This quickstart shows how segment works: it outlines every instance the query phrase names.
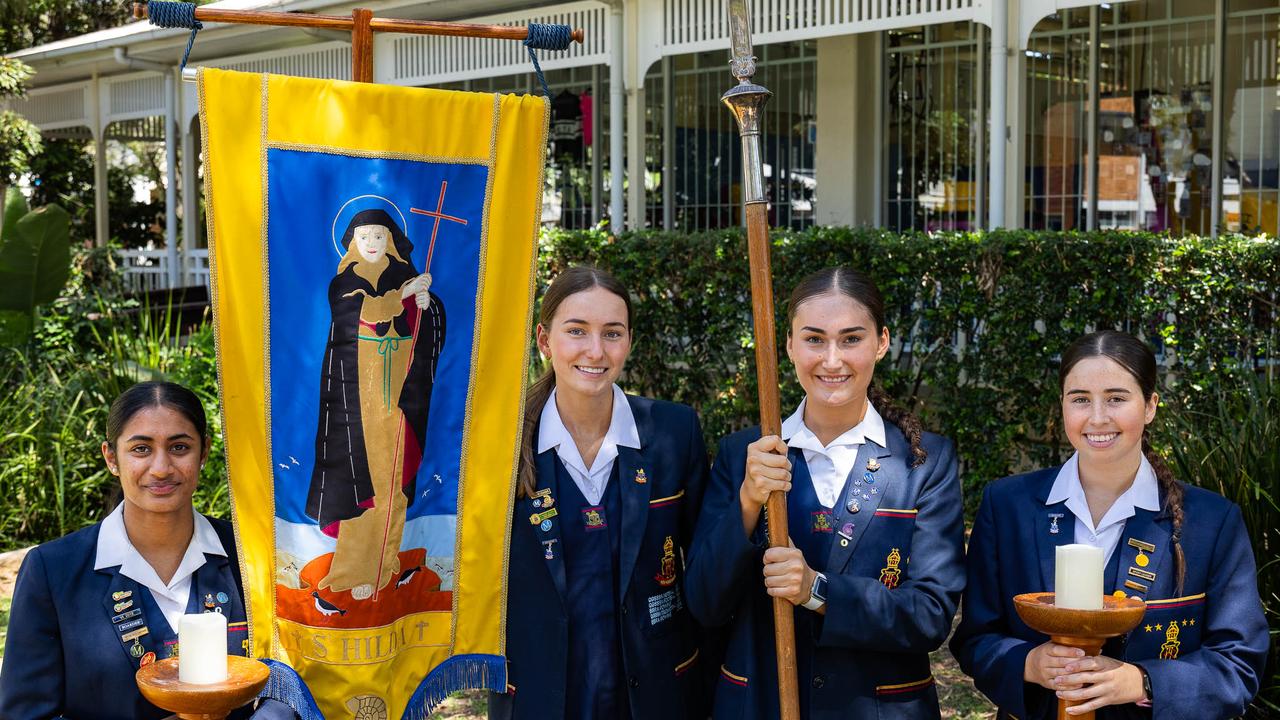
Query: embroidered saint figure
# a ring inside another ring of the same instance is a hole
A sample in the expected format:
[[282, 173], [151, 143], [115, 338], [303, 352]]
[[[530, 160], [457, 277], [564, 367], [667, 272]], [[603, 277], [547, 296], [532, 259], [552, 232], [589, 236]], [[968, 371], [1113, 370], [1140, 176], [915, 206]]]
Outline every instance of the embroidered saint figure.
[[368, 209], [354, 215], [342, 238], [343, 255], [328, 289], [331, 323], [321, 367], [320, 406], [316, 435], [316, 458], [305, 511], [337, 542], [329, 572], [318, 585], [333, 592], [351, 591], [354, 600], [369, 598], [400, 574], [399, 554], [409, 500], [414, 497], [414, 482], [422, 457], [434, 375], [445, 336], [445, 312], [439, 298], [430, 292], [431, 275], [418, 273], [411, 259], [412, 245], [402, 229], [384, 209]]

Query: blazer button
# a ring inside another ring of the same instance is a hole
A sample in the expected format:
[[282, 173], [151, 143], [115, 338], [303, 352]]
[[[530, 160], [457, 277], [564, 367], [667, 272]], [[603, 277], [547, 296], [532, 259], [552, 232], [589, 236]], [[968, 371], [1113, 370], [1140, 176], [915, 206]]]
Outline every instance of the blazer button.
[[816, 689], [820, 689], [824, 687], [825, 683], [825, 679], [821, 676], [815, 676], [812, 681], [812, 687]]
[[639, 684], [638, 678], [634, 676], [629, 676], [628, 683], [631, 688], [638, 688], [640, 683]]

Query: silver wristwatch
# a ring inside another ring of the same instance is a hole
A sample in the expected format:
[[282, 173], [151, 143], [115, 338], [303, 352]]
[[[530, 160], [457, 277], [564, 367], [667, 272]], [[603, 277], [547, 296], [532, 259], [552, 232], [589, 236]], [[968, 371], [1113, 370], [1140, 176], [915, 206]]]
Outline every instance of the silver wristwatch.
[[827, 579], [825, 575], [819, 572], [815, 574], [814, 580], [812, 584], [810, 598], [801, 606], [812, 611], [816, 611], [823, 607], [826, 603], [826, 593]]

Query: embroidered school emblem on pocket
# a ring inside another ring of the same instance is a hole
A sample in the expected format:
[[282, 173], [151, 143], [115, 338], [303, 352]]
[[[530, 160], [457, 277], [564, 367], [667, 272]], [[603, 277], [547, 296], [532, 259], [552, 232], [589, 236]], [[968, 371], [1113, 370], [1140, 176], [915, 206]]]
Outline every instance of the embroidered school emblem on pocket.
[[676, 579], [676, 570], [673, 537], [669, 534], [665, 539], [663, 546], [664, 550], [660, 565], [660, 572], [654, 577], [661, 587], [668, 587], [675, 583]]
[[832, 512], [828, 510], [816, 511], [811, 513], [811, 533], [826, 533], [828, 534], [833, 532], [832, 517]]
[[600, 530], [606, 528], [607, 526], [602, 506], [583, 508], [582, 514], [585, 530], [590, 531]]
[[886, 559], [886, 566], [881, 570], [879, 581], [886, 587], [890, 589], [895, 589], [901, 583], [901, 571], [899, 566], [901, 561], [901, 556], [898, 548], [893, 548]]

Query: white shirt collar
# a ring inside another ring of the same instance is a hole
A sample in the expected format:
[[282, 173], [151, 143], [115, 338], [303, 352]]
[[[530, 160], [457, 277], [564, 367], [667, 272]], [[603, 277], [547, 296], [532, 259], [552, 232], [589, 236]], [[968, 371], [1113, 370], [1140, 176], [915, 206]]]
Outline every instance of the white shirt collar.
[[813, 432], [804, 423], [804, 412], [808, 398], [802, 400], [794, 413], [783, 422], [781, 437], [789, 446], [824, 453], [830, 447], [860, 445], [868, 441], [874, 442], [882, 448], [887, 446], [885, 425], [883, 419], [871, 402], [867, 402], [865, 414], [861, 422], [840, 435], [825, 447]]
[[[586, 474], [591, 468], [585, 468], [572, 437], [562, 420], [556, 404], [557, 391], [553, 388], [541, 412], [537, 450], [539, 454], [555, 447], [563, 461], [574, 464]], [[616, 448], [620, 446], [639, 449], [641, 445], [635, 418], [623, 391], [614, 383], [612, 414], [609, 427], [597, 458], [597, 464], [603, 456], [616, 457]], [[606, 452], [606, 448], [611, 448], [612, 452]]]
[[120, 566], [120, 573], [157, 592], [165, 592], [191, 575], [205, 563], [205, 554], [227, 556], [226, 552], [211, 523], [201, 514], [192, 509], [194, 517], [194, 531], [180, 565], [168, 584], [163, 583], [150, 565], [133, 546], [126, 532], [123, 515], [123, 502], [101, 523], [97, 544], [94, 570]]
[[1062, 467], [1056, 477], [1045, 504], [1049, 505], [1064, 502], [1074, 515], [1092, 529], [1099, 530], [1135, 515], [1135, 507], [1155, 512], [1160, 509], [1159, 486], [1154, 470], [1145, 456], [1141, 457], [1139, 468], [1131, 486], [1117, 498], [1095, 528], [1092, 522], [1092, 517], [1079, 476], [1079, 456], [1076, 452]]

